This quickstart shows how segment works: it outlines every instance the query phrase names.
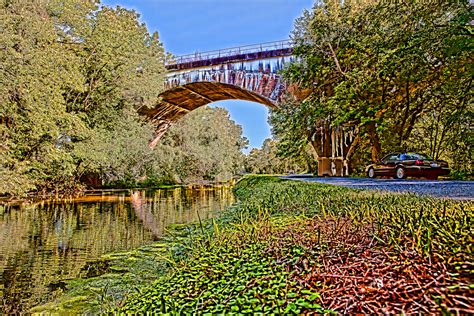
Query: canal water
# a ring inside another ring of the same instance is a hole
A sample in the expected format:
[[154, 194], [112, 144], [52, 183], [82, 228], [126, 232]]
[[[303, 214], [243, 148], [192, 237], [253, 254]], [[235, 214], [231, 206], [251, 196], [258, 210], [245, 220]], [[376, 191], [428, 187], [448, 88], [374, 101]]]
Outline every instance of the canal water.
[[2, 307], [0, 314], [27, 312], [31, 307], [46, 303], [55, 295], [56, 288], [62, 281], [79, 277], [86, 263], [96, 260], [102, 255], [110, 252], [130, 249], [152, 243], [161, 237], [169, 225], [194, 222], [214, 217], [222, 210], [234, 203], [234, 196], [229, 188], [197, 189], [176, 188], [147, 191], [127, 191], [101, 192], [87, 195], [81, 198], [57, 202], [43, 202], [20, 205], [0, 204], [0, 296]]

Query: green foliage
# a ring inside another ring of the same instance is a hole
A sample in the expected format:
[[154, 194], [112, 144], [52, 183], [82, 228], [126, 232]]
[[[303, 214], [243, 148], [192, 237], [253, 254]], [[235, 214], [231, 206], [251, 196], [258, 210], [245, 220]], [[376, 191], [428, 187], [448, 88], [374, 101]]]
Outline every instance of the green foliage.
[[245, 162], [245, 168], [247, 172], [255, 174], [281, 174], [288, 173], [290, 170], [297, 173], [313, 170], [315, 169], [313, 162], [314, 161], [308, 150], [302, 152], [300, 155], [292, 157], [280, 157], [279, 155], [278, 148], [279, 142], [271, 139], [266, 139], [263, 144], [261, 149], [253, 148], [246, 157]]
[[146, 310], [159, 311], [163, 313], [222, 313], [226, 312], [241, 313], [253, 313], [257, 312], [266, 313], [290, 313], [297, 314], [304, 310], [322, 311], [321, 307], [313, 302], [318, 296], [310, 291], [298, 294], [298, 286], [293, 282], [288, 282], [288, 272], [283, 269], [283, 265], [265, 257], [263, 244], [254, 244], [244, 248], [224, 247], [210, 251], [202, 251], [185, 266], [168, 278], [155, 282], [150, 290], [130, 300], [126, 306], [121, 312], [131, 313]]
[[156, 34], [149, 34], [135, 12], [118, 7], [114, 9], [104, 6], [99, 7], [97, 1], [81, 0], [60, 1], [61, 0], [39, 2], [21, 1], [1, 1], [0, 41], [2, 48], [0, 55], [0, 103], [1, 135], [0, 156], [1, 193], [22, 194], [34, 189], [45, 191], [67, 192], [77, 189], [82, 175], [100, 171], [112, 177], [136, 177], [143, 174], [143, 166], [150, 154], [143, 146], [151, 135], [151, 126], [145, 124], [136, 116], [136, 110], [144, 106], [152, 106], [161, 90], [165, 70], [163, 49]]
[[230, 179], [236, 172], [243, 169], [243, 156], [240, 151], [246, 144], [241, 128], [231, 121], [227, 112], [222, 109], [201, 109], [183, 119], [170, 129], [163, 141], [153, 152], [147, 144], [153, 136], [153, 126], [137, 115], [139, 108], [154, 106], [163, 86], [165, 70], [163, 48], [156, 33], [150, 35], [136, 12], [118, 7], [114, 9], [85, 0], [63, 1], [57, 0], [33, 5], [26, 2], [2, 2], [1, 42], [5, 49], [0, 54], [2, 63], [1, 74], [4, 79], [0, 84], [1, 98], [1, 136], [0, 193], [19, 195], [35, 190], [45, 192], [70, 193], [83, 187], [81, 180], [89, 175], [98, 175], [104, 184], [183, 183], [199, 181], [222, 181]]
[[222, 108], [203, 107], [188, 114], [169, 129], [156, 148], [156, 162], [154, 166], [154, 175], [165, 182], [184, 183], [207, 181], [228, 181], [237, 173], [243, 170], [243, 162], [244, 156], [241, 151], [249, 143], [242, 135], [242, 128], [230, 119], [228, 111]]
[[282, 179], [275, 177], [266, 175], [258, 176], [253, 175], [251, 176], [246, 176], [239, 180], [234, 188], [234, 192], [239, 200], [246, 200], [252, 196], [254, 190], [265, 185], [270, 185], [273, 183], [279, 183], [283, 181]]
[[74, 153], [81, 163], [77, 169], [82, 172], [95, 172], [101, 175], [102, 179], [107, 183], [117, 181], [135, 181], [146, 176], [149, 166], [154, 160], [154, 153], [149, 147], [148, 140], [152, 138], [153, 132], [152, 126], [141, 118], [133, 110], [123, 110], [125, 111], [112, 112], [109, 118], [114, 122], [113, 126], [105, 127], [102, 124], [95, 128], [90, 137], [81, 142], [75, 143]]
[[444, 158], [450, 161], [455, 168], [472, 171], [472, 130], [469, 126], [472, 119], [472, 26], [473, 7], [468, 1], [448, 2], [432, 7], [420, 2], [395, 3], [375, 1], [325, 1], [317, 3], [311, 11], [307, 11], [296, 21], [293, 35], [296, 45], [294, 52], [297, 58], [284, 72], [294, 97], [289, 96], [283, 106], [274, 110], [271, 117], [274, 133], [281, 138], [281, 152], [288, 154], [301, 150], [308, 142], [312, 143], [324, 119], [335, 125], [350, 125], [358, 127], [361, 149], [371, 148], [373, 160], [379, 158], [380, 151], [410, 150], [426, 152], [437, 158]]

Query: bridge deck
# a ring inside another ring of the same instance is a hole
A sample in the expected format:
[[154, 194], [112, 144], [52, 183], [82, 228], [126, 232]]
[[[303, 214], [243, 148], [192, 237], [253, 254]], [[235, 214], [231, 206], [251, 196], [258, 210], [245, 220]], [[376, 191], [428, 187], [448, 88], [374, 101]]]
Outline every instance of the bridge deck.
[[227, 63], [251, 61], [278, 57], [291, 56], [293, 49], [293, 43], [289, 39], [284, 41], [272, 42], [261, 44], [244, 46], [232, 48], [185, 55], [176, 57], [176, 58], [166, 64], [166, 68], [170, 71], [176, 71], [196, 68], [212, 66]]

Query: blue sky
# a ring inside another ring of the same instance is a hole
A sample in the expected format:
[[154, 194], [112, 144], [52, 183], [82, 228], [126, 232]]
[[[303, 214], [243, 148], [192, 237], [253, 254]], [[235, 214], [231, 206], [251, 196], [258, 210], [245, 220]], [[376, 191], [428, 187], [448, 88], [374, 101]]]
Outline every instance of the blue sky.
[[[293, 27], [294, 19], [302, 14], [303, 9], [311, 9], [314, 0], [104, 0], [104, 4], [112, 6], [118, 5], [135, 10], [141, 14], [141, 21], [145, 22], [150, 32], [158, 31], [166, 51], [178, 55], [244, 45], [287, 39]], [[244, 101], [229, 100], [216, 102], [210, 105], [224, 107], [228, 109], [233, 120], [243, 126], [244, 135], [250, 140], [250, 147], [260, 147], [264, 139], [271, 136], [270, 127], [267, 122], [268, 112], [267, 108], [260, 104]]]

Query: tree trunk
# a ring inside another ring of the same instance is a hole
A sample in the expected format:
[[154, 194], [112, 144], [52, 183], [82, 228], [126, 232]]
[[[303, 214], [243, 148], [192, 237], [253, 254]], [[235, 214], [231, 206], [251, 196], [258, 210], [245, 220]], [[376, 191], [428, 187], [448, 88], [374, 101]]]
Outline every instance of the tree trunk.
[[356, 149], [359, 144], [360, 140], [360, 135], [357, 135], [356, 137], [350, 145], [346, 155], [345, 158], [346, 160], [350, 161], [350, 158], [351, 160], [353, 154], [354, 154]]
[[381, 147], [379, 135], [377, 134], [376, 127], [374, 122], [372, 122], [367, 125], [367, 131], [369, 136], [371, 147], [371, 154], [372, 162], [375, 163], [379, 160], [380, 155], [381, 151]]

